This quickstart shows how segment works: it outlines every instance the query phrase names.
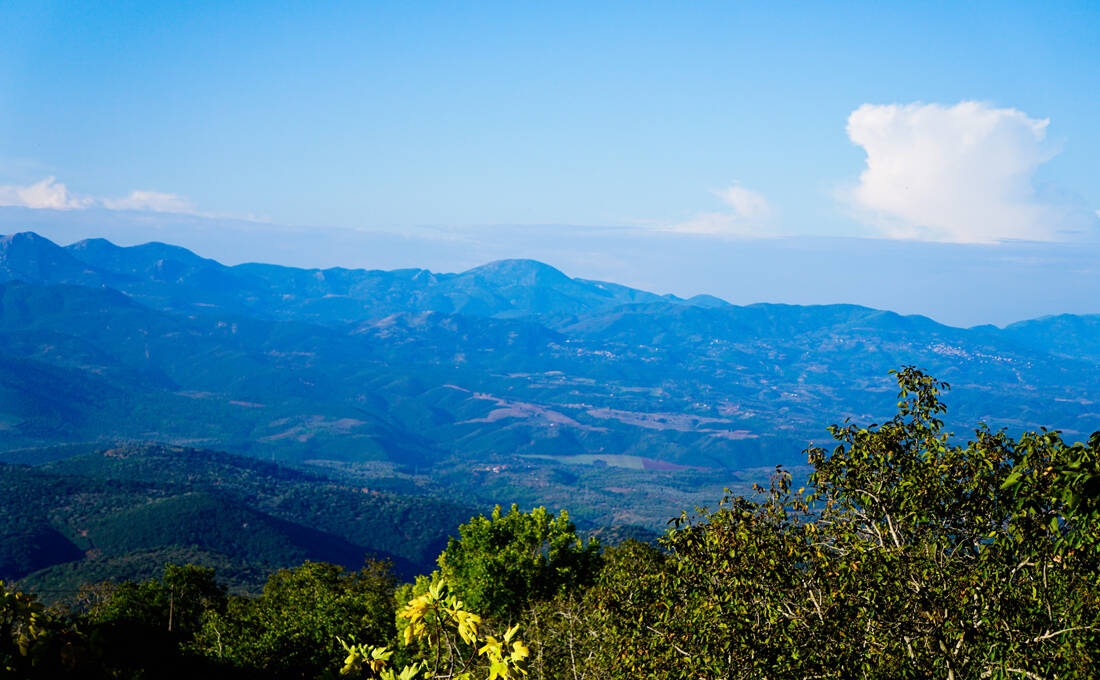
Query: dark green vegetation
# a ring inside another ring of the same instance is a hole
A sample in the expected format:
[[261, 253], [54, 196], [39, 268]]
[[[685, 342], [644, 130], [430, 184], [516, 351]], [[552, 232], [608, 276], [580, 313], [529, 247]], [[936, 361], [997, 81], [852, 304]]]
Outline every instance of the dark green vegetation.
[[409, 494], [461, 499], [480, 507], [500, 503], [567, 505], [580, 524], [662, 526], [668, 515], [719, 496], [725, 486], [741, 491], [762, 475], [751, 468], [802, 463], [794, 454], [825, 434], [819, 424], [848, 417], [871, 423], [887, 417], [880, 397], [893, 389], [883, 375], [898, 364], [918, 364], [957, 385], [951, 426], [982, 421], [1018, 432], [1058, 421], [1070, 436], [1084, 436], [1095, 424], [1100, 381], [1100, 320], [1069, 315], [1007, 327], [952, 328], [918, 317], [852, 306], [731, 305], [707, 296], [682, 300], [601, 282], [573, 279], [537, 261], [502, 261], [453, 275], [425, 271], [306, 270], [257, 264], [228, 267], [180, 248], [156, 243], [124, 248], [96, 239], [62, 247], [31, 233], [0, 237], [0, 461], [33, 463], [136, 440], [229, 451], [288, 464], [322, 466], [345, 484]]
[[1029, 432], [1017, 438], [980, 426], [967, 444], [956, 444], [944, 430], [940, 394], [946, 385], [910, 367], [896, 375], [901, 391], [897, 413], [880, 425], [833, 427], [834, 446], [806, 451], [812, 471], [806, 488], [795, 490], [781, 467], [754, 498], [727, 496], [716, 509], [681, 514], [657, 546], [630, 541], [606, 550], [580, 540], [565, 514], [497, 512], [464, 525], [439, 558], [440, 570], [398, 589], [383, 565], [370, 561], [358, 572], [313, 562], [273, 574], [259, 597], [228, 597], [207, 568], [167, 566], [161, 578], [141, 582], [87, 586], [67, 611], [44, 612], [33, 600], [9, 590], [0, 591], [0, 663], [15, 677], [201, 677], [519, 678], [932, 678], [1095, 678], [1100, 671], [1100, 431], [1083, 443], [1067, 444], [1057, 432]]
[[66, 458], [36, 468], [0, 463], [0, 580], [23, 579], [22, 585], [52, 599], [71, 594], [84, 582], [103, 579], [143, 579], [158, 575], [165, 562], [191, 562], [217, 568], [220, 578], [238, 590], [257, 590], [271, 570], [296, 565], [307, 559], [358, 568], [366, 555], [389, 559], [401, 575], [409, 577], [430, 566], [457, 524], [472, 513], [468, 506], [353, 487], [322, 477], [239, 456], [191, 449], [151, 446], [129, 446]]

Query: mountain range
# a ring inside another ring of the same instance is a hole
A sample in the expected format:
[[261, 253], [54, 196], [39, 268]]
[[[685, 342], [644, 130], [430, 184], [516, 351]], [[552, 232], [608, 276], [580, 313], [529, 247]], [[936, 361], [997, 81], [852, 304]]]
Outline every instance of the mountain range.
[[948, 420], [964, 436], [978, 421], [1013, 430], [1059, 427], [1071, 438], [1097, 429], [1100, 414], [1100, 316], [1061, 315], [996, 327], [955, 328], [928, 319], [857, 306], [733, 305], [708, 295], [685, 299], [569, 276], [549, 265], [529, 260], [501, 260], [457, 274], [422, 270], [301, 269], [264, 264], [228, 266], [161, 242], [123, 248], [99, 238], [62, 246], [29, 232], [0, 237], [0, 460], [25, 460], [60, 446], [108, 447], [124, 441], [220, 450], [372, 481], [399, 493], [462, 495], [472, 503], [568, 498], [584, 518], [603, 524], [657, 524], [670, 496], [739, 483], [756, 467], [799, 463], [807, 443], [827, 441], [826, 425], [849, 418], [870, 424], [892, 414], [894, 386], [888, 371], [911, 363], [952, 384]]

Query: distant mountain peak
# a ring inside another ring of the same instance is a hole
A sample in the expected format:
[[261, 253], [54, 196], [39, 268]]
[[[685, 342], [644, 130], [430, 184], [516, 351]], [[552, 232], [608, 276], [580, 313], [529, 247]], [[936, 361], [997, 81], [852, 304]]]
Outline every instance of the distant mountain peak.
[[55, 243], [33, 232], [29, 231], [0, 236], [0, 280], [20, 279], [30, 282], [72, 283], [85, 282], [94, 274], [86, 264], [76, 259]]
[[699, 294], [685, 300], [688, 304], [699, 307], [712, 308], [732, 307], [731, 303], [715, 296], [707, 294]]
[[536, 260], [528, 259], [504, 259], [487, 263], [464, 272], [461, 276], [478, 276], [493, 281], [508, 280], [518, 283], [551, 283], [555, 281], [573, 281], [570, 277], [554, 267]]
[[25, 232], [20, 232], [8, 235], [0, 235], [0, 254], [15, 248], [26, 249], [32, 248], [37, 249], [61, 249], [56, 244], [34, 232], [29, 231]]
[[109, 240], [101, 237], [94, 237], [92, 238], [83, 239], [70, 245], [69, 248], [80, 249], [90, 247], [98, 247], [121, 248]]
[[223, 267], [218, 262], [203, 257], [184, 247], [155, 241], [132, 246], [120, 246], [106, 239], [100, 238], [88, 238], [64, 247], [67, 251], [78, 254], [81, 259], [91, 258], [108, 259], [115, 263], [125, 260], [130, 267], [140, 262], [155, 261], [169, 259], [195, 265]]

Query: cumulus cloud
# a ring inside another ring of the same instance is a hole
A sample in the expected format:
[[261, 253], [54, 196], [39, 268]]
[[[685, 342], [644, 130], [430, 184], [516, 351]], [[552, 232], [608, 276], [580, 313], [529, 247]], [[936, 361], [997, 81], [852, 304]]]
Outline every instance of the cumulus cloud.
[[69, 210], [86, 208], [93, 204], [92, 199], [72, 196], [68, 191], [65, 184], [56, 181], [55, 177], [51, 176], [36, 183], [24, 186], [16, 185], [0, 185], [0, 206], [14, 206], [41, 209]]
[[102, 206], [112, 210], [127, 210], [195, 214], [193, 206], [184, 198], [176, 194], [150, 191], [135, 190], [125, 197], [118, 199], [102, 199]]
[[672, 226], [670, 230], [685, 233], [736, 236], [760, 236], [769, 235], [770, 230], [766, 224], [772, 213], [771, 205], [761, 193], [745, 188], [736, 182], [727, 188], [713, 192], [719, 198], [729, 206], [729, 211], [701, 213], [684, 222]]
[[145, 190], [135, 190], [125, 197], [112, 199], [72, 195], [63, 182], [58, 182], [55, 177], [50, 176], [35, 183], [26, 185], [0, 185], [0, 206], [12, 206], [36, 209], [77, 210], [99, 207], [117, 211], [162, 212], [201, 216], [214, 216], [200, 212], [185, 198], [177, 194]]
[[868, 154], [859, 184], [848, 196], [858, 215], [886, 236], [952, 242], [986, 243], [1010, 239], [1051, 240], [1082, 225], [1073, 208], [1039, 199], [1032, 180], [1037, 168], [1056, 154], [1045, 142], [1049, 119], [1037, 119], [1013, 108], [995, 108], [981, 102], [965, 101], [950, 107], [935, 104], [863, 105], [850, 114], [846, 128], [849, 138]]

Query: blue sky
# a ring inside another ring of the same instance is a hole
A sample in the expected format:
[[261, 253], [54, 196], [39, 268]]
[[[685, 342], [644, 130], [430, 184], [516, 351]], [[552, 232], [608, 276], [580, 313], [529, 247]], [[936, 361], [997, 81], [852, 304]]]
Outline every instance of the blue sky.
[[[750, 250], [779, 271], [790, 261], [790, 245], [830, 257], [821, 239], [874, 239], [868, 246], [937, 266], [938, 253], [965, 252], [990, 263], [1033, 245], [1032, 262], [1087, 252], [1100, 240], [1100, 5], [1082, 3], [869, 4], [479, 3], [39, 3], [0, 5], [0, 213], [0, 224], [32, 223], [57, 239], [104, 235], [131, 242], [167, 237], [220, 260], [272, 259], [303, 265], [402, 266], [422, 252], [425, 265], [458, 269], [482, 254], [535, 256], [584, 276], [606, 276], [676, 292], [690, 286], [721, 294], [746, 289], [743, 268], [708, 265], [704, 279], [683, 274], [695, 262], [714, 261], [714, 253]], [[1009, 319], [1013, 310], [981, 316], [981, 299], [928, 301], [884, 267], [868, 272], [867, 286], [832, 285], [841, 278], [805, 264], [773, 288], [750, 286], [760, 300], [857, 302], [864, 287], [876, 288], [876, 305], [920, 311], [960, 323]], [[1086, 265], [1079, 284], [1035, 270], [1036, 304], [1018, 313], [1100, 312]], [[958, 288], [975, 288], [973, 267], [939, 271]], [[271, 248], [288, 230], [314, 240], [313, 247]], [[637, 268], [608, 264], [658, 243]], [[669, 251], [681, 254], [656, 277], [652, 263]], [[228, 229], [235, 239], [209, 237]]]

